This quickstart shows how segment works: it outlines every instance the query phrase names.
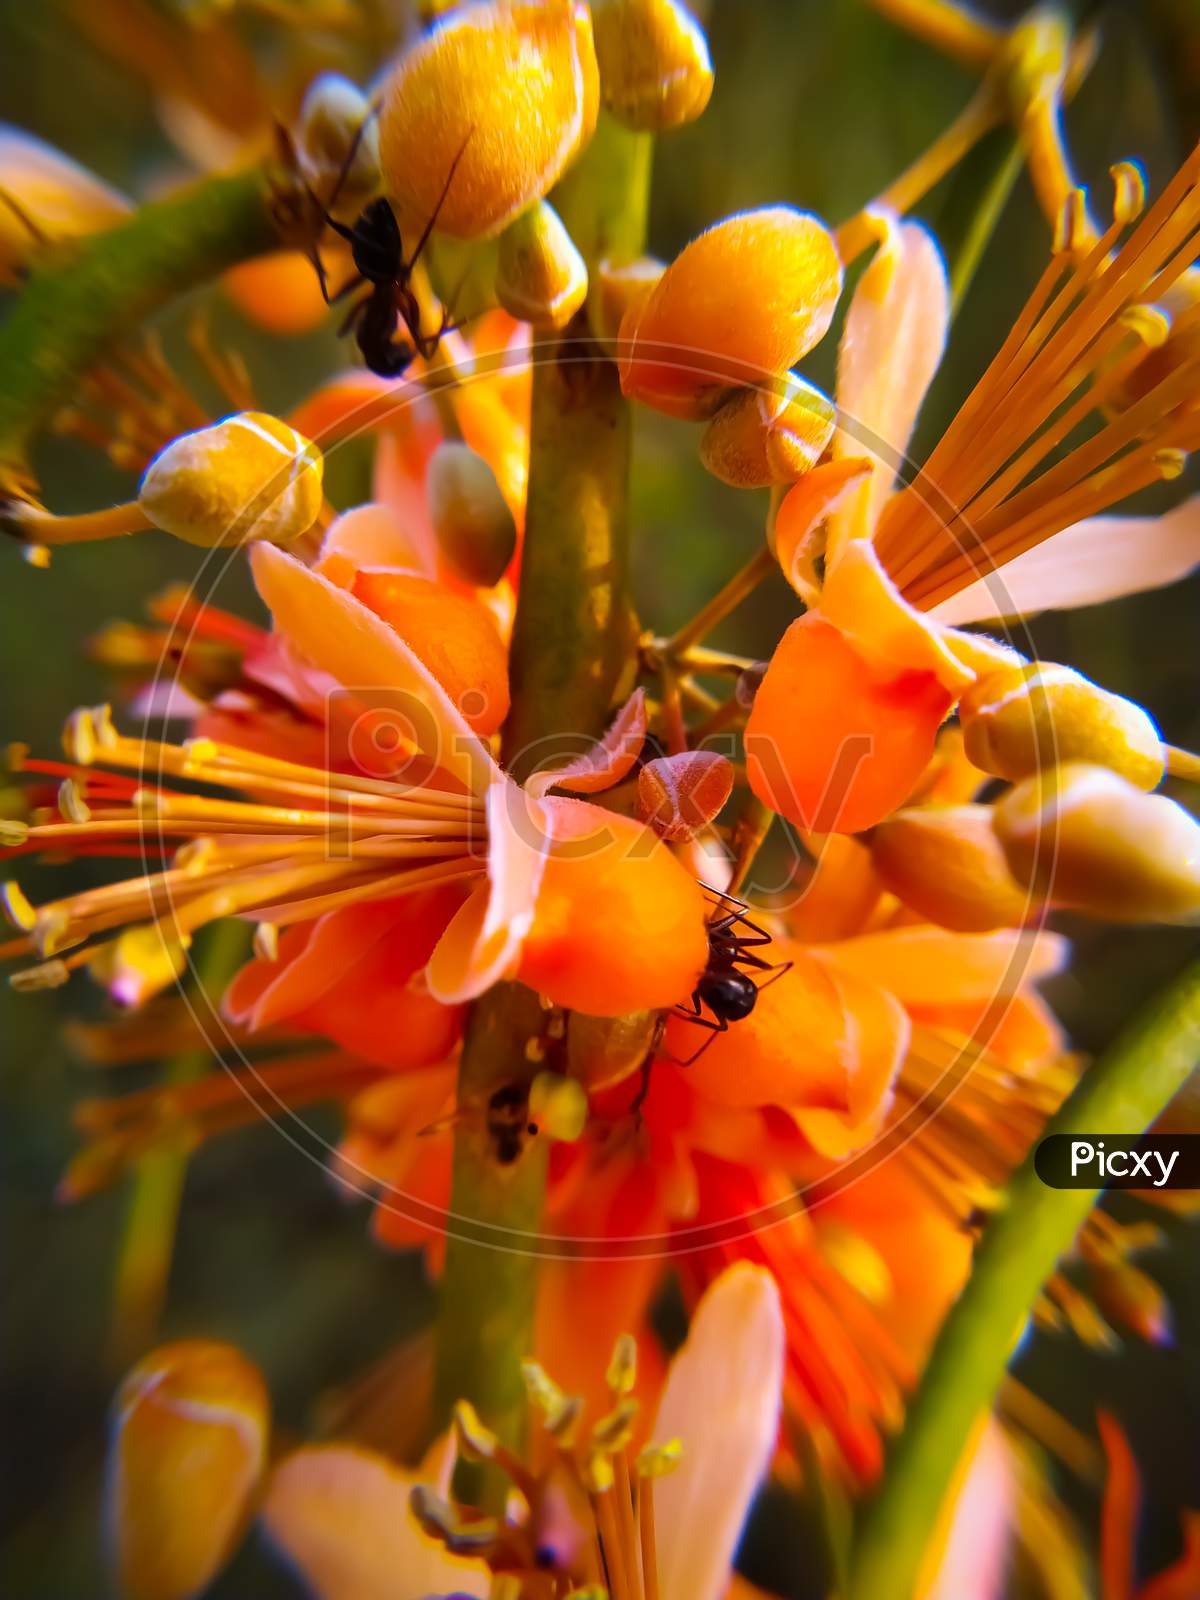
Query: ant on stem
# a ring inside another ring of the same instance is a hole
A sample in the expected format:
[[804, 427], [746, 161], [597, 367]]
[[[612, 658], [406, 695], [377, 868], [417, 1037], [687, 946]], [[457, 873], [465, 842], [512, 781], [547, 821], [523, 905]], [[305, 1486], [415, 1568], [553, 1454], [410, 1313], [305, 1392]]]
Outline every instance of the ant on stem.
[[[332, 216], [332, 209], [350, 172], [366, 125], [375, 112], [374, 107], [354, 135], [327, 203], [309, 189], [309, 196], [321, 215], [322, 222], [349, 243], [356, 273], [332, 295], [316, 241], [308, 250], [326, 303], [332, 305], [366, 284], [367, 290], [350, 308], [338, 331], [340, 337], [352, 331], [366, 367], [381, 377], [400, 377], [416, 357], [431, 358], [444, 336], [460, 327], [444, 309], [439, 326], [432, 334], [421, 331], [422, 309], [410, 280], [433, 231], [470, 138], [470, 131], [454, 158], [438, 201], [410, 257], [406, 260], [399, 224], [389, 200], [381, 196], [369, 201], [352, 227]], [[396, 337], [401, 323], [409, 338]]]

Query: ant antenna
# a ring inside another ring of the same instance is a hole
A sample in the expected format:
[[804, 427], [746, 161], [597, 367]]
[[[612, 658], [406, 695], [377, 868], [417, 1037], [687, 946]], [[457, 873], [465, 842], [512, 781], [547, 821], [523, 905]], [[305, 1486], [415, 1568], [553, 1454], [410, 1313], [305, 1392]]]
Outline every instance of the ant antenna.
[[475, 129], [474, 124], [468, 131], [450, 166], [444, 185], [436, 205], [419, 239], [412, 256], [406, 266], [406, 271], [412, 273], [435, 227], [450, 190], [455, 174]]

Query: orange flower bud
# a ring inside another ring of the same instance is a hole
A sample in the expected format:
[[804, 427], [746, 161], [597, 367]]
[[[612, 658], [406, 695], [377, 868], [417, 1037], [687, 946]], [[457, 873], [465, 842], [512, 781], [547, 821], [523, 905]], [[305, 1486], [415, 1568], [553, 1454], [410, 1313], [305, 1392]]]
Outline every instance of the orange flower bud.
[[184, 541], [205, 547], [235, 546], [251, 539], [286, 545], [310, 530], [322, 508], [323, 459], [317, 446], [284, 422], [263, 412], [244, 412], [174, 439], [151, 461], [143, 477], [137, 498], [142, 510], [159, 527]]
[[468, 5], [448, 16], [401, 58], [384, 91], [380, 127], [380, 155], [385, 184], [402, 209], [424, 221], [433, 216], [454, 161], [461, 156], [436, 224], [444, 232], [464, 239], [493, 235], [551, 188], [593, 130], [598, 104], [598, 78], [587, 8], [570, 0], [507, 4], [498, 2]]
[[667, 1007], [690, 993], [707, 961], [706, 907], [701, 888], [645, 825], [587, 802], [553, 797], [543, 802], [553, 839], [540, 884], [532, 926], [523, 948], [518, 978], [556, 1004], [600, 1017]]
[[221, 281], [226, 292], [245, 316], [269, 332], [283, 336], [302, 335], [321, 325], [328, 312], [328, 306], [321, 292], [319, 280], [308, 257], [300, 251], [279, 251], [251, 259], [227, 271]]
[[1144, 793], [1107, 768], [1075, 762], [1021, 783], [996, 805], [992, 821], [1015, 878], [1058, 904], [1120, 922], [1193, 922], [1200, 913], [1200, 826], [1182, 807], [1162, 795]]
[[789, 372], [780, 385], [779, 395], [765, 389], [749, 388], [738, 391], [722, 405], [706, 429], [700, 445], [701, 461], [714, 476], [733, 487], [756, 488], [795, 481], [814, 467], [833, 436], [836, 413], [833, 404], [813, 386]]
[[719, 814], [732, 792], [734, 773], [731, 763], [721, 754], [708, 750], [692, 750], [650, 760], [638, 772], [637, 812], [661, 838], [675, 840], [692, 838]]
[[370, 102], [362, 90], [338, 72], [328, 71], [320, 73], [307, 88], [301, 107], [296, 147], [308, 182], [323, 199], [333, 200], [333, 190], [337, 187], [336, 210], [353, 213], [381, 185], [378, 122], [370, 113]]
[[474, 598], [453, 592], [432, 580], [410, 573], [364, 570], [355, 575], [351, 590], [353, 596], [385, 620], [435, 677], [476, 733], [494, 733], [507, 715], [509, 701], [506, 652], [491, 612]]
[[967, 804], [942, 807], [917, 807], [898, 811], [875, 826], [869, 840], [873, 865], [886, 887], [923, 917], [943, 927], [962, 932], [983, 932], [1021, 925], [1032, 909], [1030, 893], [1014, 882], [993, 827], [990, 806]]
[[764, 803], [805, 830], [850, 833], [872, 826], [906, 800], [933, 752], [937, 732], [955, 698], [933, 671], [920, 669], [889, 675], [867, 663], [838, 629], [813, 612], [793, 622], [777, 648], [757, 692], [746, 728], [747, 771], [752, 790]]
[[1066, 666], [1036, 662], [1002, 669], [978, 680], [964, 695], [959, 709], [966, 756], [980, 769], [1015, 782], [1054, 764], [1081, 761], [1107, 767], [1142, 789], [1151, 790], [1162, 780], [1165, 764], [1158, 731], [1148, 714], [1133, 702], [1104, 690]]
[[592, 11], [596, 52], [599, 65], [602, 105], [624, 124], [639, 131], [660, 132], [694, 121], [707, 106], [713, 87], [713, 70], [705, 36], [698, 23], [678, 0], [593, 0]]
[[564, 327], [585, 300], [588, 288], [587, 266], [555, 210], [545, 201], [539, 201], [510, 223], [500, 238], [495, 290], [499, 302], [512, 316], [536, 326]]
[[731, 388], [764, 383], [790, 369], [826, 333], [841, 289], [842, 270], [830, 235], [816, 217], [782, 206], [744, 212], [719, 222], [690, 243], [670, 265], [641, 307], [631, 307], [621, 327], [620, 379], [625, 394], [670, 415], [696, 420], [714, 415]]
[[121, 1591], [132, 1600], [186, 1600], [206, 1587], [229, 1555], [243, 1529], [265, 1463], [270, 1405], [260, 1373], [237, 1349], [226, 1344], [197, 1340], [167, 1345], [149, 1354], [124, 1380], [115, 1403], [107, 1473], [110, 1526]]
[[58, 240], [72, 238], [110, 227], [121, 221], [131, 208], [128, 200], [86, 169], [50, 145], [18, 128], [0, 126], [0, 191], [12, 199], [13, 204], [0, 203], [0, 280], [11, 280], [43, 244], [43, 239]]
[[491, 588], [501, 580], [512, 559], [516, 544], [515, 520], [503, 496], [491, 467], [477, 452], [461, 442], [442, 442], [433, 453], [427, 470], [426, 490], [431, 520], [443, 558], [454, 573], [469, 584]]

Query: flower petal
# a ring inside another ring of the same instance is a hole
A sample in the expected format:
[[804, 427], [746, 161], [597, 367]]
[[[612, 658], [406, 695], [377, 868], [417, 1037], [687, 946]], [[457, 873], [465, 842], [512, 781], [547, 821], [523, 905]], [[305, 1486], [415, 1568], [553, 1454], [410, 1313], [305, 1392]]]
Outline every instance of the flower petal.
[[821, 587], [816, 568], [816, 558], [824, 552], [823, 524], [848, 491], [873, 467], [865, 457], [850, 457], [818, 465], [790, 489], [780, 505], [774, 528], [775, 553], [785, 577], [807, 606], [819, 604]]
[[539, 892], [553, 838], [543, 805], [507, 777], [499, 774], [486, 793], [488, 836], [488, 884], [477, 889], [455, 915], [432, 954], [427, 971], [428, 987], [435, 998], [447, 1004], [473, 999], [513, 971], [532, 926]]
[[121, 220], [132, 207], [126, 197], [52, 146], [19, 128], [0, 122], [0, 190], [11, 197], [16, 206], [0, 203], [0, 270], [8, 270], [28, 260], [40, 243], [39, 233], [52, 240], [79, 236], [110, 226]]
[[477, 795], [485, 794], [499, 771], [491, 755], [426, 667], [383, 620], [347, 593], [276, 548], [258, 544], [250, 559], [256, 586], [280, 628], [315, 665], [331, 673], [347, 691], [374, 707], [398, 713], [417, 748]]
[[482, 1563], [453, 1557], [421, 1532], [409, 1508], [409, 1492], [418, 1480], [375, 1452], [346, 1446], [303, 1448], [285, 1460], [273, 1475], [261, 1515], [267, 1534], [319, 1600], [424, 1600], [429, 1594], [487, 1595], [490, 1578]]
[[938, 621], [957, 625], [1002, 617], [1029, 616], [1044, 610], [1086, 606], [1175, 583], [1200, 564], [1200, 496], [1194, 496], [1160, 517], [1096, 517], [1076, 524], [984, 576], [932, 609], [930, 615]]
[[555, 786], [574, 793], [585, 794], [599, 792], [619, 782], [631, 769], [639, 756], [647, 732], [647, 717], [644, 690], [638, 687], [618, 713], [602, 738], [594, 743], [586, 752], [563, 767], [536, 774], [527, 785], [529, 792], [540, 798]]
[[770, 1273], [743, 1262], [726, 1270], [711, 1286], [697, 1305], [687, 1342], [672, 1361], [653, 1431], [655, 1440], [682, 1439], [683, 1455], [679, 1467], [655, 1485], [660, 1594], [696, 1600], [719, 1600], [726, 1587], [744, 1520], [776, 1446], [786, 1343], [779, 1291]]
[[1058, 972], [1065, 965], [1069, 948], [1066, 940], [1053, 933], [1004, 930], [983, 934], [958, 934], [927, 927], [908, 927], [864, 935], [822, 947], [822, 955], [830, 965], [872, 981], [896, 996], [905, 1006], [932, 1006], [1011, 995], [1021, 986]]
[[835, 560], [849, 539], [870, 537], [904, 456], [920, 405], [941, 358], [949, 322], [949, 289], [944, 262], [933, 236], [917, 222], [898, 222], [892, 213], [881, 213], [877, 219], [882, 231], [881, 246], [855, 289], [839, 347], [837, 390], [840, 428], [833, 447], [834, 458], [870, 455], [876, 464], [870, 478], [835, 515], [829, 534], [829, 559]]

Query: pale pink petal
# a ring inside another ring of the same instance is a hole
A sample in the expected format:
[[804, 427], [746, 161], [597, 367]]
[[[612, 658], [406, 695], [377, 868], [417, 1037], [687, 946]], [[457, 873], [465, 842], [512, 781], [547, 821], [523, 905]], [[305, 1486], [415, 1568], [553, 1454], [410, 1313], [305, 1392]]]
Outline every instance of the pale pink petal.
[[951, 1490], [953, 1501], [946, 1520], [945, 1538], [931, 1583], [919, 1585], [918, 1600], [999, 1600], [1006, 1594], [1006, 1571], [1017, 1520], [1017, 1479], [1011, 1452], [1001, 1427], [990, 1417], [969, 1444]]
[[1174, 583], [1200, 565], [1200, 496], [1195, 496], [1160, 517], [1100, 517], [1081, 521], [979, 579], [932, 609], [930, 615], [942, 622], [956, 624], [1032, 615], [1045, 610], [1087, 606]]
[[840, 343], [836, 394], [840, 424], [833, 448], [834, 458], [868, 456], [877, 462], [871, 477], [845, 500], [831, 521], [828, 560], [835, 561], [849, 538], [870, 537], [906, 452], [920, 404], [941, 358], [949, 321], [949, 290], [943, 258], [932, 235], [917, 222], [899, 222], [891, 213], [880, 213], [881, 245], [854, 292]]
[[1068, 958], [1068, 942], [1055, 933], [1005, 929], [983, 934], [964, 934], [923, 926], [880, 931], [822, 946], [821, 956], [830, 964], [875, 983], [909, 1006], [935, 1006], [983, 1000], [1012, 994], [1023, 984], [1031, 983], [1061, 970]]
[[[426, 573], [425, 556], [416, 543], [407, 536], [392, 508], [380, 502], [371, 501], [342, 513], [330, 526], [323, 541], [318, 569], [324, 571], [328, 562], [342, 557], [355, 568], [386, 568]], [[327, 574], [336, 581], [332, 571]]]
[[260, 1517], [270, 1539], [319, 1600], [425, 1600], [429, 1595], [456, 1594], [482, 1597], [488, 1594], [489, 1576], [482, 1563], [453, 1557], [421, 1531], [409, 1508], [409, 1492], [420, 1478], [403, 1471], [382, 1455], [345, 1445], [303, 1448], [285, 1460], [272, 1477]]
[[550, 817], [540, 803], [508, 778], [500, 775], [487, 791], [486, 802], [488, 833], [488, 884], [477, 889], [453, 917], [433, 953], [427, 968], [427, 985], [436, 999], [448, 1005], [473, 999], [514, 970], [533, 921], [539, 887], [552, 840]]
[[391, 510], [419, 558], [419, 570], [431, 577], [436, 575], [438, 563], [438, 542], [428, 509], [426, 483], [428, 461], [441, 435], [435, 427], [417, 421], [414, 413], [412, 428], [391, 428], [380, 435], [376, 451], [373, 481], [373, 498]]
[[317, 667], [330, 673], [355, 700], [371, 707], [395, 711], [398, 724], [424, 755], [464, 784], [474, 794], [484, 795], [499, 773], [495, 761], [431, 673], [387, 623], [350, 595], [278, 548], [260, 543], [252, 550], [251, 565], [258, 592], [272, 612], [277, 626]]
[[673, 1600], [717, 1600], [725, 1593], [744, 1520], [777, 1446], [786, 1342], [779, 1292], [772, 1276], [765, 1269], [742, 1262], [725, 1270], [698, 1303], [687, 1341], [672, 1362], [651, 1437], [660, 1444], [679, 1437], [684, 1452], [678, 1468], [654, 1484], [660, 1594]]
[[645, 690], [638, 688], [618, 713], [602, 738], [594, 742], [584, 753], [561, 768], [537, 773], [527, 784], [528, 791], [538, 797], [544, 796], [552, 787], [561, 787], [573, 793], [589, 794], [608, 789], [626, 776], [637, 760], [646, 737], [647, 719]]

